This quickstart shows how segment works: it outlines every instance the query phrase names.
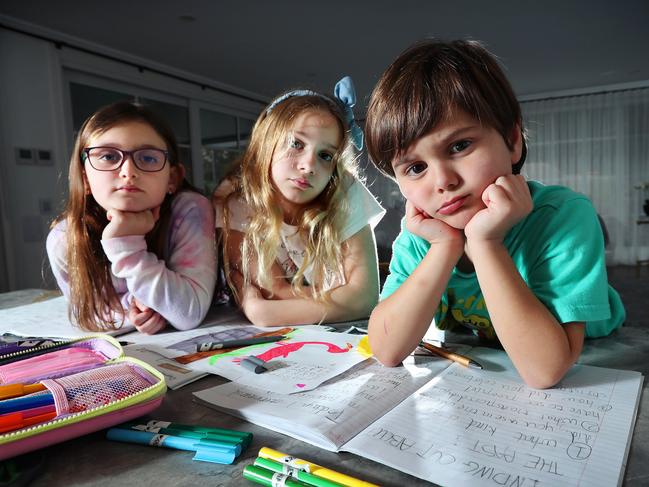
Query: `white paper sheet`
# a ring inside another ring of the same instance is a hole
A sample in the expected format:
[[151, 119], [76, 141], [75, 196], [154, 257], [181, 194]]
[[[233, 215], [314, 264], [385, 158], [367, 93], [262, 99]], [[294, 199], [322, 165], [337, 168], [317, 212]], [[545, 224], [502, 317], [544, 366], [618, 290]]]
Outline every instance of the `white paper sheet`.
[[[68, 304], [64, 296], [36, 303], [0, 310], [0, 333], [8, 332], [23, 336], [48, 336], [66, 338], [74, 338], [87, 336], [98, 332], [85, 332], [71, 323], [68, 317]], [[131, 326], [126, 325], [119, 330], [109, 333], [114, 336], [127, 333], [135, 329]]]
[[197, 402], [243, 418], [251, 422], [302, 440], [331, 451], [337, 451], [339, 447], [380, 416], [417, 390], [443, 368], [447, 367], [449, 362], [441, 359], [421, 359], [418, 365], [411, 359], [404, 367], [390, 368], [383, 367], [373, 358], [358, 365], [314, 390], [291, 395], [281, 394], [239, 384], [229, 383], [194, 393]]
[[521, 380], [502, 372], [476, 371], [454, 364], [413, 395], [346, 444], [344, 449], [441, 485], [464, 486], [487, 486], [510, 485], [522, 487], [563, 486], [610, 486], [621, 484], [630, 439], [637, 412], [642, 376], [636, 372], [584, 366], [575, 366], [555, 389], [537, 390], [526, 387]]
[[[368, 358], [367, 354], [357, 347], [363, 336], [357, 335], [308, 330], [296, 328], [284, 341], [255, 345], [196, 361], [191, 364], [191, 369], [217, 374], [237, 383], [285, 394], [307, 391], [340, 374]], [[257, 375], [239, 365], [242, 358], [252, 355], [266, 362], [268, 371]]]

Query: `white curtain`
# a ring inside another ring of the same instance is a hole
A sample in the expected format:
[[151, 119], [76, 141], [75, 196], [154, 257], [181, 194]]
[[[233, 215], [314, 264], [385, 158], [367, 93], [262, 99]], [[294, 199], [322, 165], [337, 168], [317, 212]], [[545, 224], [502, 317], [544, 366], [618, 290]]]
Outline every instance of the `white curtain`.
[[635, 189], [645, 181], [649, 187], [649, 88], [521, 102], [523, 114], [529, 137], [529, 154], [522, 171], [527, 177], [548, 184], [557, 184], [567, 186], [588, 196], [605, 223], [610, 240], [606, 258], [609, 264], [635, 264], [637, 259], [648, 259], [649, 225], [638, 225], [637, 221], [643, 218], [643, 202], [649, 198], [649, 189]]

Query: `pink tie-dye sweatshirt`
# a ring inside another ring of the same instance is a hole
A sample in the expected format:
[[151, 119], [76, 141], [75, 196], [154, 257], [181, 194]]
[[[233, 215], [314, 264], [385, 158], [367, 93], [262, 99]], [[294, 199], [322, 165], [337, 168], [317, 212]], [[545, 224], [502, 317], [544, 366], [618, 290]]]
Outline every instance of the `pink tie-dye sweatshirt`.
[[[133, 298], [162, 315], [171, 325], [180, 330], [190, 329], [199, 325], [210, 307], [216, 279], [216, 257], [214, 239], [214, 214], [211, 204], [205, 197], [193, 192], [182, 192], [175, 197], [171, 206], [171, 214], [167, 244], [166, 261], [160, 259], [153, 253], [148, 251], [144, 236], [137, 235], [101, 240], [103, 249], [111, 264], [112, 280], [125, 311]], [[59, 286], [65, 296], [69, 298], [69, 283], [66, 256], [67, 249], [66, 222], [61, 220], [50, 232], [47, 238], [47, 251], [51, 268]]]

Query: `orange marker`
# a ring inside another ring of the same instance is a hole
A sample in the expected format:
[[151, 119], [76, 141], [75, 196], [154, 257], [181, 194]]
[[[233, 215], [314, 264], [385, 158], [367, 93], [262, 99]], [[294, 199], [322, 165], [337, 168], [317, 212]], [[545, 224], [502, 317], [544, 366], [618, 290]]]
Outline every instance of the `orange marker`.
[[18, 397], [35, 392], [46, 390], [45, 386], [40, 383], [36, 383], [34, 384], [12, 384], [0, 386], [0, 400]]

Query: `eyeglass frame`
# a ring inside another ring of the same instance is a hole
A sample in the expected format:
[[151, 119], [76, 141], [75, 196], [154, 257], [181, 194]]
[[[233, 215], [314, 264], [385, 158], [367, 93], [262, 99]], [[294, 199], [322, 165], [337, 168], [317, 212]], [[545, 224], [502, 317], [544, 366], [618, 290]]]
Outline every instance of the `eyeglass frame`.
[[[92, 168], [98, 171], [104, 172], [119, 171], [127, 159], [129, 156], [137, 169], [144, 172], [161, 172], [167, 164], [169, 151], [152, 147], [154, 148], [143, 148], [129, 151], [109, 146], [96, 146], [94, 147], [89, 147], [82, 149], [82, 153], [86, 157], [81, 159], [88, 162]], [[94, 149], [111, 149], [121, 153], [121, 161], [117, 167], [110, 169], [100, 169], [94, 166], [91, 160], [89, 152]], [[160, 169], [152, 170], [144, 169], [139, 166], [134, 156], [134, 153], [145, 150], [154, 150], [163, 153], [165, 159]]]

